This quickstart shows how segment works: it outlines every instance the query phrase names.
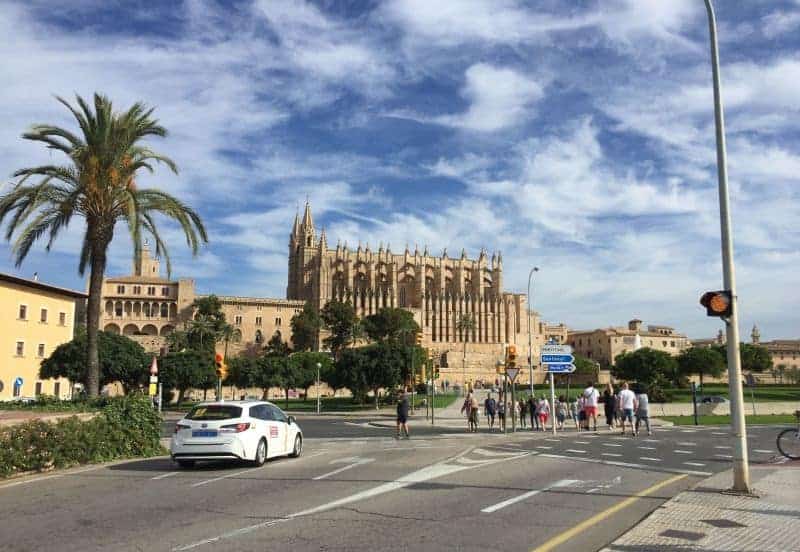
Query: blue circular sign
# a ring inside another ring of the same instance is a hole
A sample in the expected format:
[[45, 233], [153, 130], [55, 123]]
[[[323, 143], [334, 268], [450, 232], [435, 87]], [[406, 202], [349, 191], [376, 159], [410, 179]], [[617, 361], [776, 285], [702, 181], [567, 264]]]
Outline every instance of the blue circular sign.
[[20, 387], [23, 385], [24, 381], [22, 377], [17, 377], [14, 382], [14, 385], [18, 387]]

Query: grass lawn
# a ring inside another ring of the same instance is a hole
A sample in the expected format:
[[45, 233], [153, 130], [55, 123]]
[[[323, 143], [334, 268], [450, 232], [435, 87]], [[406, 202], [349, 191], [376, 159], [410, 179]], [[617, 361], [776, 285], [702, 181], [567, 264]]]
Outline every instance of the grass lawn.
[[[796, 402], [800, 404], [800, 385], [763, 385], [754, 387], [753, 394], [756, 402], [778, 401], [783, 402]], [[671, 402], [682, 403], [691, 403], [691, 389], [668, 388], [664, 391], [673, 397]], [[728, 384], [706, 384], [703, 395], [708, 396], [720, 396], [728, 398]], [[534, 386], [536, 396], [544, 395], [550, 400], [550, 385], [539, 384]], [[569, 396], [574, 399], [578, 394], [582, 392], [585, 386], [569, 386]], [[530, 393], [528, 387], [517, 386], [517, 396], [527, 398]], [[560, 395], [567, 395], [567, 386], [556, 385], [555, 390], [556, 398]], [[750, 387], [744, 387], [744, 398], [748, 403], [751, 399], [751, 391]], [[602, 385], [597, 387], [601, 394], [606, 386]], [[702, 395], [698, 387], [698, 401]]]
[[[437, 394], [435, 397], [434, 408], [437, 409], [448, 407], [460, 397], [455, 394]], [[422, 404], [423, 399], [427, 399], [425, 395], [415, 395], [415, 408], [425, 408]]]
[[[746, 424], [750, 425], [759, 424], [790, 424], [798, 422], [793, 415], [748, 415], [746, 418]], [[698, 417], [698, 421], [700, 425], [730, 425], [730, 417], [726, 415], [708, 415]], [[693, 416], [658, 416], [659, 419], [672, 422], [676, 425], [694, 425], [694, 420]]]

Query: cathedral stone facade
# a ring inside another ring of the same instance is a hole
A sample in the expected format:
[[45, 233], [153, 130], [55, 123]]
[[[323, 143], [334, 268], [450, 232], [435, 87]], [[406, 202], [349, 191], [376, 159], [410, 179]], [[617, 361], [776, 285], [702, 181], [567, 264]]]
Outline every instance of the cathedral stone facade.
[[[375, 250], [359, 245], [355, 251], [340, 243], [329, 249], [324, 229], [318, 235], [313, 222], [310, 206], [307, 202], [302, 219], [296, 215], [289, 242], [287, 299], [311, 301], [318, 310], [330, 301], [348, 301], [354, 305], [358, 316], [365, 317], [385, 307], [397, 307], [409, 310], [424, 332], [424, 345], [433, 349], [440, 361], [442, 376], [454, 383], [463, 380], [494, 380], [496, 363], [503, 358], [505, 344], [517, 344], [519, 366], [527, 365], [528, 323], [526, 295], [503, 290], [503, 261], [501, 252], [490, 256], [483, 249], [477, 258], [468, 258], [464, 249], [457, 258], [450, 258], [446, 250], [439, 256], [431, 255], [428, 249], [410, 251], [408, 247], [401, 253], [394, 253], [388, 245]], [[530, 315], [534, 356], [544, 339], [544, 324], [533, 311]], [[467, 317], [474, 323], [466, 330], [459, 322]], [[527, 373], [518, 380], [527, 381]]]

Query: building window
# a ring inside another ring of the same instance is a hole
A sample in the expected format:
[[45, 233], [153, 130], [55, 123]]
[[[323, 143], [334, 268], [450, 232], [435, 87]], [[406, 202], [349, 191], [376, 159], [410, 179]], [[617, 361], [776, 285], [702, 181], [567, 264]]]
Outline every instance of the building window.
[[125, 286], [123, 285], [117, 285], [117, 294], [124, 294], [125, 292]]
[[261, 326], [262, 324], [262, 318], [261, 316], [257, 316], [255, 319], [255, 325], [257, 326]]
[[156, 294], [156, 290], [155, 286], [149, 286], [147, 289], [147, 294], [150, 296], [155, 296]]
[[40, 322], [43, 323], [47, 323], [48, 317], [48, 310], [45, 308], [41, 308], [40, 313]]
[[262, 330], [256, 330], [255, 335], [255, 343], [260, 344], [263, 342], [263, 335], [261, 331]]
[[19, 397], [21, 396], [21, 392], [22, 386], [19, 386], [15, 384], [13, 387], [13, 397]]
[[16, 356], [21, 358], [24, 354], [24, 342], [22, 341], [17, 341], [16, 344]]
[[35, 396], [37, 397], [41, 395], [42, 393], [42, 382], [36, 382], [35, 387]]
[[671, 347], [675, 347], [675, 341], [670, 341], [670, 345]]
[[150, 317], [151, 313], [151, 305], [148, 303], [144, 303], [142, 307], [142, 312], [145, 317]]
[[27, 306], [25, 305], [19, 305], [18, 319], [23, 320], [27, 320]]
[[56, 398], [59, 398], [60, 396], [60, 382], [55, 382], [54, 385], [53, 389], [53, 393]]
[[162, 303], [160, 307], [160, 315], [163, 319], [168, 317], [168, 306], [166, 303]]
[[123, 307], [122, 303], [119, 303], [119, 302], [115, 304], [115, 315], [118, 317], [122, 317], [123, 313]]
[[256, 309], [257, 311], [261, 311], [262, 310], [262, 306], [261, 305], [257, 305]]
[[141, 286], [133, 286], [133, 293], [136, 295], [140, 295], [141, 293]]
[[240, 315], [236, 315], [234, 318], [234, 324], [238, 326], [240, 326], [242, 323], [242, 316]]
[[667, 346], [667, 342], [668, 341], [664, 340], [662, 342], [663, 347], [666, 347]]
[[277, 326], [281, 326], [281, 318], [276, 318], [275, 321], [275, 325]]
[[235, 309], [240, 311], [244, 308], [243, 307], [241, 304], [237, 304]]
[[66, 324], [66, 313], [64, 312], [60, 312], [59, 315], [59, 325], [61, 326], [65, 326]]
[[169, 296], [169, 287], [162, 287], [161, 294], [162, 292], [162, 296]]
[[37, 354], [39, 358], [44, 358], [45, 354], [45, 345], [43, 344], [39, 344], [37, 350]]

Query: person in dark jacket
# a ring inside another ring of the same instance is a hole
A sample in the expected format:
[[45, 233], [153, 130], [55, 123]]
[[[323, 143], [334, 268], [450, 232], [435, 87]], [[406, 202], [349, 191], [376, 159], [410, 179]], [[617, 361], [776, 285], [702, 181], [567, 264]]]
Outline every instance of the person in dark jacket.
[[604, 412], [609, 430], [614, 428], [616, 405], [616, 398], [611, 383], [608, 383], [606, 388], [603, 393], [603, 398]]
[[399, 395], [397, 405], [397, 433], [396, 437], [398, 440], [401, 436], [401, 429], [406, 440], [410, 438], [408, 424], [409, 407], [410, 407], [407, 389], [404, 388], [402, 393]]

